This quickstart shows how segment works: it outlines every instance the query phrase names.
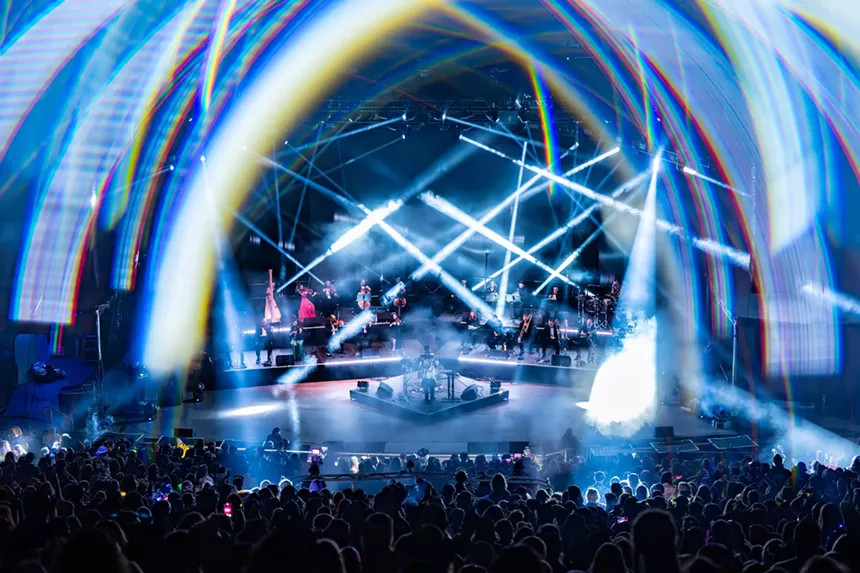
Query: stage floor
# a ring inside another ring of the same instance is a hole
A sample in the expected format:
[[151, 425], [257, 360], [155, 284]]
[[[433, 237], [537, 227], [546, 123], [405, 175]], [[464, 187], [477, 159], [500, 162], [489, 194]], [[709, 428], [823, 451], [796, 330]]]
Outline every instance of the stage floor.
[[[426, 446], [433, 451], [464, 451], [466, 442], [511, 441], [528, 441], [532, 443], [556, 442], [569, 427], [577, 433], [584, 444], [618, 442], [601, 436], [587, 424], [584, 412], [575, 403], [588, 398], [581, 389], [542, 384], [522, 383], [504, 383], [501, 388], [510, 392], [509, 400], [449, 418], [420, 423], [383, 412], [351, 400], [349, 390], [356, 388], [356, 380], [344, 380], [286, 385], [226, 389], [207, 392], [202, 403], [191, 403], [161, 409], [156, 419], [148, 423], [114, 424], [111, 431], [143, 434], [149, 436], [172, 435], [174, 428], [192, 428], [194, 435], [214, 439], [232, 439], [259, 443], [277, 425], [284, 435], [304, 443], [339, 441], [351, 443], [387, 442], [386, 451], [414, 451]], [[676, 436], [735, 435], [731, 430], [716, 430], [704, 421], [687, 414], [676, 405], [660, 407], [654, 420], [629, 439], [651, 439], [654, 426], [674, 426]]]

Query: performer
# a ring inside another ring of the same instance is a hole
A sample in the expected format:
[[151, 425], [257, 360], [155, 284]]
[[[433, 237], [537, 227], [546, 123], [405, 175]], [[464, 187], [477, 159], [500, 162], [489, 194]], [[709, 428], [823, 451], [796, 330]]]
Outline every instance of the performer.
[[397, 277], [395, 284], [398, 286], [395, 297], [393, 301], [393, 306], [399, 310], [400, 314], [403, 314], [403, 309], [407, 306], [406, 291], [406, 287], [401, 278], [402, 277]]
[[402, 340], [402, 321], [400, 317], [397, 313], [392, 313], [392, 320], [389, 325], [390, 331], [390, 336], [392, 343], [392, 352], [396, 352], [397, 348], [397, 344], [398, 340]]
[[356, 298], [356, 304], [359, 311], [361, 311], [369, 309], [371, 305], [371, 287], [367, 283], [365, 279], [362, 279]]
[[594, 338], [597, 328], [594, 322], [590, 317], [580, 329], [579, 338], [579, 346], [577, 354], [577, 359], [580, 365], [592, 362], [594, 353], [593, 350], [596, 345]]
[[297, 289], [301, 297], [298, 313], [298, 321], [301, 322], [308, 318], [312, 318], [316, 316], [316, 309], [314, 304], [309, 297], [314, 292], [310, 288], [299, 285], [298, 289]]
[[518, 285], [517, 289], [513, 295], [512, 316], [514, 317], [522, 315], [525, 306], [530, 306], [531, 294], [526, 287], [524, 282], [521, 280]]
[[470, 310], [461, 322], [465, 327], [461, 344], [461, 351], [468, 345], [470, 350], [474, 348], [477, 345], [478, 335], [480, 328], [480, 320], [475, 310]]
[[421, 386], [424, 393], [425, 401], [432, 402], [435, 398], [436, 377], [439, 369], [439, 364], [434, 354], [430, 352], [430, 346], [424, 345], [424, 353], [418, 358], [418, 374], [421, 381]]
[[303, 362], [305, 358], [304, 345], [306, 336], [301, 321], [293, 321], [293, 327], [291, 333], [290, 340], [296, 362]]
[[272, 365], [272, 354], [274, 347], [274, 333], [272, 325], [268, 319], [264, 317], [258, 325], [256, 331], [255, 344], [256, 364], [260, 366], [261, 362], [260, 352], [263, 347], [267, 352], [267, 361], [262, 365], [267, 367]]
[[529, 346], [529, 353], [532, 353], [533, 318], [531, 314], [524, 314], [520, 323], [516, 344], [519, 348], [519, 355], [518, 359], [522, 360], [524, 357], [526, 346]]
[[331, 280], [326, 280], [325, 285], [323, 289], [323, 294], [326, 300], [334, 301], [340, 297], [337, 290], [333, 285]]
[[547, 349], [553, 349], [555, 355], [559, 355], [561, 347], [561, 335], [559, 325], [557, 319], [547, 318], [545, 322], [540, 342], [541, 355], [538, 361], [540, 363], [546, 362]]
[[621, 291], [621, 283], [616, 278], [612, 283], [610, 291], [610, 295], [616, 302], [620, 299]]
[[497, 317], [494, 317], [487, 321], [487, 330], [486, 343], [489, 349], [494, 350], [499, 349], [507, 351], [511, 344], [509, 344], [501, 322]]
[[499, 294], [498, 292], [496, 283], [491, 279], [484, 287], [484, 297], [487, 302], [497, 302]]
[[550, 292], [547, 297], [547, 303], [548, 311], [551, 317], [554, 318], [557, 316], [558, 310], [562, 297], [558, 286], [553, 286]]

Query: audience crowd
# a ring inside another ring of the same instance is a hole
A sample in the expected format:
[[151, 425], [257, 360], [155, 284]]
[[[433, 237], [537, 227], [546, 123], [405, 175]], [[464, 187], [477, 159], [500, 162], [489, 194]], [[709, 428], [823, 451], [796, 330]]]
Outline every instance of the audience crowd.
[[[746, 457], [713, 456], [681, 459], [631, 458], [589, 462], [575, 455], [470, 457], [464, 454], [441, 460], [424, 451], [412, 456], [325, 459], [324, 452], [310, 456], [203, 443], [140, 447], [120, 439], [34, 454], [8, 450], [0, 466], [0, 572], [144, 571], [158, 573], [292, 571], [335, 573], [455, 572], [544, 573], [675, 573], [686, 572], [817, 573], [860, 571], [860, 456], [847, 469], [818, 463], [786, 465], [777, 453], [769, 464]], [[354, 475], [353, 483], [332, 480], [332, 474]], [[284, 446], [274, 431], [265, 445]], [[360, 479], [383, 471], [390, 475]]]

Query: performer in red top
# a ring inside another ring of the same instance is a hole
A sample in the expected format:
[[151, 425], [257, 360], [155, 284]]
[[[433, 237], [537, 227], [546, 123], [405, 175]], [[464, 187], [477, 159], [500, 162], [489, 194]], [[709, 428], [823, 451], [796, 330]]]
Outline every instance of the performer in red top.
[[300, 285], [298, 289], [301, 296], [301, 300], [299, 306], [297, 318], [301, 322], [308, 318], [312, 318], [316, 316], [316, 311], [315, 306], [308, 296], [309, 294], [309, 289]]

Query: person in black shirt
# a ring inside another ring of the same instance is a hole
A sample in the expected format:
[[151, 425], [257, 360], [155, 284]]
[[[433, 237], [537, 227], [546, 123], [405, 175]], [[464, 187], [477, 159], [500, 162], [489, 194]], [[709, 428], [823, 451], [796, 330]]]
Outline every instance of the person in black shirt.
[[477, 343], [480, 323], [477, 313], [472, 309], [464, 318], [461, 322], [465, 327], [461, 347], [464, 348], [469, 345], [469, 349], [473, 349]]
[[263, 318], [257, 327], [255, 344], [256, 364], [259, 365], [261, 364], [260, 352], [263, 347], [267, 352], [267, 359], [263, 366], [271, 366], [272, 362], [272, 354], [274, 347], [274, 333], [273, 328], [268, 319]]
[[268, 444], [275, 449], [279, 450], [283, 448], [285, 441], [280, 433], [280, 428], [274, 427], [272, 431], [266, 438], [264, 442], [264, 447], [269, 447]]

